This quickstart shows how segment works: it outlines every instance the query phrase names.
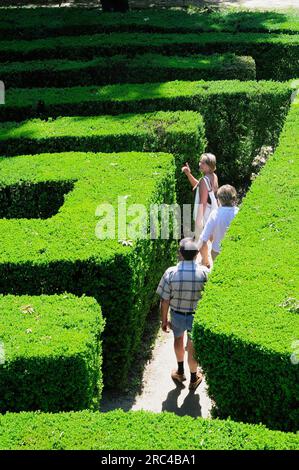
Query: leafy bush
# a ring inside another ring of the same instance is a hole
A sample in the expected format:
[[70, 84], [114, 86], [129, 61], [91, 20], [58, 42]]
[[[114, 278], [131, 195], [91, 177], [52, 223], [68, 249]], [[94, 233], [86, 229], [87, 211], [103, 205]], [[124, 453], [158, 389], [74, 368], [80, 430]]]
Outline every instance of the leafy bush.
[[101, 57], [88, 61], [45, 60], [41, 61], [13, 62], [1, 66], [1, 78], [7, 88], [12, 87], [19, 87], [23, 88], [36, 86], [41, 87], [62, 87], [78, 85], [99, 85], [117, 83], [136, 83], [166, 81], [176, 79], [186, 80], [211, 79], [215, 80], [224, 79], [254, 80], [256, 76], [255, 63], [251, 57], [242, 57], [231, 54], [217, 54], [209, 56], [180, 57], [176, 56], [166, 56], [155, 54], [146, 54], [130, 58], [125, 56]]
[[[34, 185], [30, 182], [26, 184], [20, 180], [14, 184], [9, 186], [0, 186], [0, 218], [37, 218], [46, 219], [56, 214], [64, 202], [64, 196], [74, 188], [73, 182], [70, 181], [66, 182], [40, 182]], [[27, 204], [23, 204], [25, 200]]]
[[193, 165], [198, 164], [199, 154], [203, 152], [206, 143], [204, 133], [204, 124], [199, 113], [185, 111], [187, 112], [160, 112], [148, 114], [86, 117], [62, 117], [55, 120], [49, 120], [45, 121], [37, 119], [20, 123], [8, 122], [0, 124], [0, 154], [8, 156], [28, 153], [75, 151], [99, 151], [103, 152], [124, 151], [164, 151], [172, 153], [176, 156], [176, 167], [177, 187], [180, 202], [190, 203], [193, 196], [186, 182], [186, 176], [180, 171], [183, 164], [187, 158]]
[[257, 79], [285, 80], [297, 77], [299, 73], [299, 35], [252, 33], [241, 33], [237, 34], [225, 33], [181, 34], [113, 33], [76, 36], [61, 36], [52, 38], [31, 40], [13, 40], [0, 42], [0, 58], [1, 62], [10, 61], [18, 61], [42, 59], [62, 59], [85, 60], [94, 58], [100, 55], [114, 56], [120, 54], [133, 55], [148, 53], [155, 53], [167, 55], [183, 55], [225, 53], [234, 53], [239, 55], [252, 56], [256, 63]]
[[0, 448], [7, 450], [20, 450], [24, 449], [45, 450], [65, 449], [74, 450], [187, 450], [193, 449], [208, 450], [294, 450], [299, 448], [299, 437], [294, 434], [271, 431], [261, 425], [251, 425], [230, 421], [195, 419], [186, 416], [182, 417], [177, 416], [173, 413], [154, 413], [145, 411], [127, 412], [118, 410], [104, 413], [84, 411], [72, 413], [47, 414], [43, 413], [8, 413], [0, 418]]
[[206, 12], [194, 9], [190, 11], [165, 9], [157, 10], [149, 9], [127, 12], [126, 15], [115, 13], [113, 15], [101, 12], [97, 9], [89, 8], [52, 8], [16, 9], [6, 9], [1, 11], [1, 22], [0, 37], [4, 39], [21, 38], [19, 39], [62, 35], [73, 35], [90, 34], [91, 28], [93, 33], [100, 32], [117, 32], [124, 31], [185, 33], [190, 32], [217, 32], [221, 31], [234, 32], [247, 31], [266, 32], [283, 32], [291, 34], [299, 33], [299, 17], [296, 11], [281, 12], [275, 11], [243, 11], [232, 9], [226, 9], [222, 11]]
[[[252, 170], [252, 161], [263, 145], [276, 146], [289, 105], [292, 89], [290, 83], [224, 81], [216, 82], [184, 82], [176, 81], [166, 83], [137, 85], [115, 85], [98, 88], [94, 87], [79, 87], [60, 89], [49, 88], [28, 90], [18, 89], [9, 89], [6, 94], [6, 105], [0, 108], [0, 120], [7, 119], [18, 120], [33, 116], [89, 115], [152, 112], [158, 110], [190, 110], [199, 111], [204, 119], [208, 143], [207, 150], [216, 154], [218, 166], [217, 170], [222, 183], [232, 183], [238, 186], [248, 183]], [[181, 183], [186, 190], [186, 180]], [[186, 155], [192, 155], [192, 151], [186, 151]], [[39, 102], [42, 98], [42, 106]]]
[[215, 399], [219, 416], [250, 422], [262, 422], [270, 427], [285, 430], [297, 430], [299, 422], [298, 400], [299, 368], [291, 360], [291, 354], [299, 354], [295, 349], [299, 329], [298, 306], [298, 214], [299, 116], [299, 104], [293, 104], [287, 118], [277, 151], [264, 168], [247, 195], [238, 216], [234, 221], [223, 244], [223, 253], [217, 258], [213, 272], [195, 317], [194, 338], [198, 358], [205, 372], [211, 396]]
[[[0, 292], [7, 294], [30, 295], [53, 294], [69, 292], [79, 296], [86, 294], [97, 299], [107, 323], [103, 338], [104, 368], [104, 383], [115, 389], [124, 386], [128, 379], [128, 373], [141, 340], [147, 315], [155, 299], [155, 287], [164, 271], [173, 260], [176, 243], [170, 240], [135, 239], [131, 247], [118, 242], [118, 231], [115, 238], [103, 240], [96, 238], [95, 230], [100, 217], [95, 215], [96, 209], [101, 203], [110, 204], [115, 208], [116, 224], [118, 220], [118, 196], [126, 197], [127, 204], [144, 204], [147, 210], [151, 204], [172, 204], [175, 200], [175, 167], [172, 155], [148, 153], [100, 154], [70, 152], [22, 156], [0, 159], [0, 188], [15, 185], [15, 195], [18, 199], [17, 187], [19, 183], [23, 199], [19, 199], [29, 212], [31, 203], [34, 210], [34, 201], [31, 197], [27, 200], [23, 185], [38, 185], [42, 182], [50, 184], [54, 181], [61, 184], [72, 183], [75, 187], [65, 198], [64, 204], [56, 215], [45, 220], [35, 219], [0, 219], [1, 244], [0, 265]], [[72, 404], [75, 409], [76, 395]], [[130, 231], [126, 237], [130, 240]], [[128, 223], [132, 222], [133, 213]], [[24, 406], [29, 402], [24, 399]]]
[[100, 308], [94, 299], [86, 297], [79, 298], [68, 294], [61, 296], [0, 296], [1, 313], [0, 322], [2, 359], [0, 365], [0, 411], [42, 410], [47, 411], [78, 410], [98, 405], [102, 388], [101, 364], [102, 360], [101, 342], [100, 338], [104, 326]]

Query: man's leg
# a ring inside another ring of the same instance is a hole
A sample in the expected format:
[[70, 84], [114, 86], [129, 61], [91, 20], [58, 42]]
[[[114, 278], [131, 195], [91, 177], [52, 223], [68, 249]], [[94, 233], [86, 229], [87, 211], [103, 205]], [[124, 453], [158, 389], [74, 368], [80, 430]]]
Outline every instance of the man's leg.
[[177, 313], [171, 312], [171, 326], [174, 336], [174, 349], [178, 365], [177, 369], [172, 371], [171, 376], [173, 380], [182, 382], [187, 379], [184, 374], [184, 353], [185, 355], [184, 346], [184, 338], [185, 322], [185, 318]]
[[182, 382], [187, 379], [186, 378], [184, 374], [184, 356], [185, 352], [184, 347], [184, 333], [183, 335], [175, 337], [174, 340], [174, 347], [175, 353], [177, 360], [178, 366], [176, 370], [173, 370], [171, 375], [172, 379], [176, 381]]
[[190, 390], [195, 390], [201, 382], [202, 380], [202, 375], [198, 370], [198, 364], [195, 358], [195, 352], [193, 344], [188, 332], [188, 338], [187, 345], [186, 349], [188, 353], [188, 363], [190, 371], [191, 377], [189, 387]]
[[195, 352], [192, 340], [189, 338], [189, 334], [188, 336], [187, 347], [186, 349], [188, 353], [188, 363], [190, 371], [190, 373], [195, 373], [197, 372], [198, 364], [194, 357], [195, 353]]
[[178, 363], [184, 361], [184, 352], [185, 354], [184, 347], [184, 335], [177, 337], [174, 338], [174, 348], [177, 360]]

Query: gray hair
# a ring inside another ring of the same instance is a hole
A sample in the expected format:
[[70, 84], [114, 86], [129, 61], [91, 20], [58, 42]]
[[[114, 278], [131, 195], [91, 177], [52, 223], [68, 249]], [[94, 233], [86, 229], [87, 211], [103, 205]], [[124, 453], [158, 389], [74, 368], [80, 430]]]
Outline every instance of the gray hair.
[[198, 244], [192, 239], [194, 238], [186, 237], [180, 241], [179, 248], [181, 254], [185, 260], [193, 260], [197, 255], [199, 251], [198, 246]]

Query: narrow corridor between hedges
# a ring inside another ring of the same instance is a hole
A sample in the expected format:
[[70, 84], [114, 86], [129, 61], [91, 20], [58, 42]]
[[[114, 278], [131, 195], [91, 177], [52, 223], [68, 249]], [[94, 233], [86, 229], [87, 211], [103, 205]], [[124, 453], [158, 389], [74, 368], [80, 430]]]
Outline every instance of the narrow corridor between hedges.
[[[143, 410], [155, 412], [160, 412], [165, 411], [172, 412], [180, 416], [185, 416], [211, 418], [212, 401], [208, 395], [208, 388], [204, 377], [201, 383], [198, 387], [195, 392], [189, 391], [188, 386], [190, 380], [190, 376], [187, 361], [187, 352], [185, 355], [185, 372], [187, 380], [183, 385], [176, 385], [171, 378], [171, 371], [177, 367], [176, 359], [173, 345], [174, 339], [172, 331], [165, 333], [159, 328], [152, 351], [150, 353], [150, 358], [145, 365], [142, 376], [142, 383], [140, 389], [137, 393], [126, 389], [120, 394], [113, 395], [110, 390], [106, 392], [104, 388], [100, 409], [103, 413], [120, 408], [126, 411], [133, 410], [131, 411]], [[188, 339], [185, 334], [185, 346]], [[210, 262], [212, 267], [213, 262], [210, 256]], [[200, 253], [197, 260], [200, 262]]]
[[132, 410], [136, 411], [142, 409], [155, 412], [167, 411], [176, 413], [181, 416], [186, 415], [196, 417], [201, 416], [205, 418], [209, 418], [212, 404], [207, 392], [207, 387], [204, 379], [195, 392], [189, 392], [188, 388], [189, 378], [186, 358], [185, 361], [185, 367], [187, 379], [184, 388], [177, 386], [170, 377], [171, 370], [177, 366], [173, 346], [173, 334], [160, 331], [157, 337], [151, 360], [146, 365], [143, 376], [143, 390], [133, 399], [124, 392], [122, 395], [111, 397], [111, 392], [103, 393], [102, 403], [100, 409], [104, 412], [119, 408], [126, 410], [124, 411]]

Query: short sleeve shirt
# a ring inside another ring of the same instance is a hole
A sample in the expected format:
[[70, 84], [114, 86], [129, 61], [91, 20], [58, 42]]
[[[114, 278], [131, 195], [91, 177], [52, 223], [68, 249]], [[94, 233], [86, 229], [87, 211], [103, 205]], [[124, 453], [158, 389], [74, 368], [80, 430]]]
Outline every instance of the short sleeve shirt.
[[156, 292], [163, 300], [170, 300], [170, 307], [174, 310], [184, 312], [190, 312], [195, 310], [198, 302], [201, 297], [201, 292], [208, 277], [209, 269], [193, 261], [184, 261], [179, 262], [177, 265], [167, 269], [161, 279]]

